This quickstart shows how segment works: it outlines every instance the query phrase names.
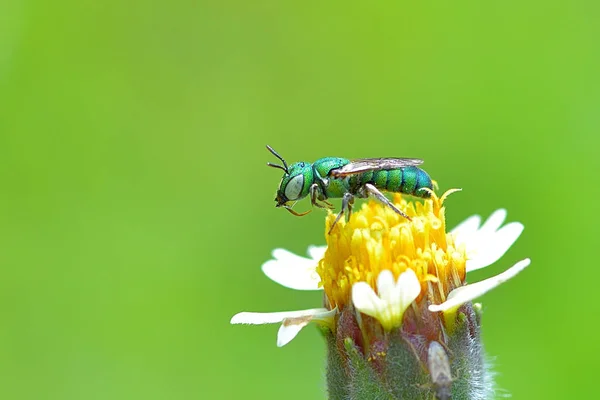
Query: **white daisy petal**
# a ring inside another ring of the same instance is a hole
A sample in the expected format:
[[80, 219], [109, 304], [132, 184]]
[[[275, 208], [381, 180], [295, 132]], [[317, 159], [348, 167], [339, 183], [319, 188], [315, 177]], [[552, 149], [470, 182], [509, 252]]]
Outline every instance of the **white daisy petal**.
[[414, 271], [409, 269], [399, 275], [397, 282], [394, 281], [394, 277], [392, 272], [388, 270], [381, 271], [377, 279], [377, 293], [365, 282], [361, 282], [355, 283], [352, 287], [352, 301], [356, 309], [361, 312], [377, 319], [385, 329], [389, 330], [401, 323], [404, 312], [416, 298], [419, 294], [421, 289], [419, 281]]
[[283, 263], [291, 264], [295, 264], [304, 262], [309, 261], [313, 261], [305, 257], [299, 256], [285, 249], [281, 248], [277, 248], [272, 251], [272, 256], [277, 260]]
[[430, 312], [444, 311], [455, 308], [470, 301], [471, 301], [510, 279], [527, 267], [530, 263], [530, 259], [524, 259], [502, 273], [494, 277], [482, 281], [457, 288], [451, 291], [444, 303], [437, 305], [430, 305], [429, 308]]
[[325, 252], [327, 248], [327, 246], [316, 246], [312, 245], [314, 246], [309, 246], [308, 251], [308, 253], [312, 259], [318, 262], [319, 261], [324, 257]]
[[314, 317], [330, 311], [325, 308], [316, 308], [314, 309], [300, 310], [296, 311], [276, 312], [265, 313], [253, 312], [242, 312], [233, 316], [230, 322], [232, 324], [252, 324], [257, 325], [279, 323], [288, 318], [299, 318], [309, 316]]
[[459, 245], [464, 244], [465, 240], [470, 237], [477, 232], [481, 223], [481, 217], [478, 215], [473, 215], [462, 222], [451, 231], [456, 239], [456, 244]]
[[505, 220], [508, 212], [504, 209], [499, 209], [494, 211], [490, 217], [486, 220], [479, 230], [479, 234], [485, 235], [497, 231]]
[[295, 338], [298, 333], [310, 322], [318, 322], [323, 323], [329, 326], [332, 326], [334, 322], [334, 317], [337, 312], [337, 308], [332, 310], [322, 309], [322, 311], [309, 315], [298, 317], [284, 319], [282, 324], [278, 332], [277, 341], [277, 346], [281, 347], [285, 345]]
[[394, 301], [396, 297], [397, 292], [396, 285], [393, 274], [390, 270], [382, 270], [377, 279], [377, 285], [378, 297], [385, 302], [390, 303]]
[[471, 258], [466, 261], [466, 271], [469, 272], [486, 267], [494, 263], [501, 258], [516, 241], [523, 231], [524, 227], [521, 223], [515, 222], [506, 225], [496, 232], [491, 235], [482, 242]]
[[315, 265], [312, 264], [312, 260], [309, 265], [284, 265], [276, 260], [270, 260], [263, 264], [262, 269], [263, 273], [272, 280], [285, 287], [296, 290], [322, 290], [319, 286], [320, 278], [315, 269]]
[[397, 282], [394, 286], [394, 294], [388, 301], [392, 321], [401, 321], [404, 313], [410, 305], [419, 295], [421, 288], [419, 281], [414, 271], [410, 269], [408, 269], [400, 275]]
[[455, 228], [452, 232], [457, 246], [465, 246], [467, 255], [466, 268], [467, 272], [473, 271], [488, 266], [495, 262], [506, 253], [523, 231], [523, 225], [517, 222], [514, 222], [501, 227], [505, 220], [507, 214], [505, 209], [499, 209], [492, 213], [492, 214], [480, 228], [480, 216], [472, 216]]
[[316, 271], [318, 260], [301, 257], [283, 249], [276, 249], [272, 252], [275, 259], [270, 260], [263, 264], [262, 270], [269, 278], [283, 286], [297, 290], [320, 290], [319, 286], [320, 278]]
[[302, 322], [294, 324], [285, 324], [285, 323], [281, 325], [278, 331], [277, 338], [277, 347], [283, 347], [296, 337], [299, 332], [311, 321], [307, 320], [303, 320]]
[[412, 269], [408, 269], [398, 277], [397, 287], [399, 290], [400, 305], [402, 309], [401, 312], [402, 314], [419, 295], [421, 290], [421, 286], [419, 281], [415, 273]]
[[231, 320], [231, 324], [263, 324], [278, 323], [283, 322], [278, 332], [277, 345], [281, 347], [290, 342], [300, 331], [304, 327], [310, 322], [320, 322], [329, 325], [333, 325], [333, 319], [338, 309], [329, 310], [325, 308], [310, 309], [295, 311], [266, 313], [244, 312], [236, 314]]
[[373, 290], [366, 282], [357, 282], [352, 287], [352, 301], [356, 309], [365, 314], [376, 317], [384, 307], [384, 305], [382, 301]]

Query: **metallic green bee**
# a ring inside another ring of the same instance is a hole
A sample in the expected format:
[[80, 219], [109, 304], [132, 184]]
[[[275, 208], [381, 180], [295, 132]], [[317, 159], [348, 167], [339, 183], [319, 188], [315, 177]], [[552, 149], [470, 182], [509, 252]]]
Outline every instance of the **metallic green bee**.
[[274, 149], [267, 145], [267, 149], [281, 161], [283, 165], [267, 163], [267, 165], [284, 171], [275, 199], [277, 207], [283, 207], [296, 216], [302, 216], [308, 214], [311, 210], [301, 213], [294, 211], [288, 203], [297, 201], [309, 195], [313, 206], [321, 208], [333, 208], [332, 204], [327, 201], [328, 198], [342, 198], [342, 208], [331, 227], [329, 233], [345, 212], [348, 220], [351, 214], [354, 197], [365, 198], [371, 195], [392, 209], [397, 213], [410, 220], [410, 217], [397, 208], [381, 191], [404, 193], [422, 198], [429, 198], [433, 187], [432, 180], [426, 172], [416, 166], [423, 163], [421, 159], [405, 158], [380, 158], [349, 160], [344, 158], [332, 157], [321, 158], [311, 164], [303, 161], [295, 163], [288, 167], [287, 163]]

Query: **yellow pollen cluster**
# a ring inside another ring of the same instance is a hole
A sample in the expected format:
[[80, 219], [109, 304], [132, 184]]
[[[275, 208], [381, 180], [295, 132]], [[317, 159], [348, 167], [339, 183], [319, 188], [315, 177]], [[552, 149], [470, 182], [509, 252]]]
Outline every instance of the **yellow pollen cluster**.
[[[417, 301], [424, 296], [428, 296], [432, 302], [441, 303], [453, 288], [461, 285], [465, 278], [465, 269], [466, 257], [464, 248], [456, 248], [452, 236], [446, 233], [444, 199], [455, 190], [450, 190], [439, 198], [434, 194], [423, 202], [407, 202], [397, 193], [392, 201], [401, 210], [411, 217], [410, 221], [394, 212], [391, 208], [375, 201], [370, 201], [362, 206], [360, 210], [353, 213], [349, 221], [340, 220], [333, 229], [330, 234], [326, 234], [327, 248], [324, 258], [320, 261], [317, 269], [322, 285], [331, 307], [341, 309], [351, 301], [351, 288], [354, 283], [362, 281], [366, 282], [375, 289], [378, 275], [383, 270], [391, 270], [396, 280], [402, 272], [410, 268], [415, 272], [421, 284], [421, 293]], [[335, 219], [335, 215], [331, 213], [326, 217], [326, 233]]]

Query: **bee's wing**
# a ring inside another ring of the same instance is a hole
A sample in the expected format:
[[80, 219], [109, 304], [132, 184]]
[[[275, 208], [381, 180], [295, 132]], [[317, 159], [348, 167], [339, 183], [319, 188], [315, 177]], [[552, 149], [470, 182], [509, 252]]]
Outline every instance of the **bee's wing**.
[[365, 159], [358, 159], [354, 160], [340, 168], [331, 171], [332, 176], [337, 177], [344, 177], [356, 174], [372, 171], [395, 169], [411, 166], [416, 166], [422, 164], [424, 160], [412, 158], [369, 158]]

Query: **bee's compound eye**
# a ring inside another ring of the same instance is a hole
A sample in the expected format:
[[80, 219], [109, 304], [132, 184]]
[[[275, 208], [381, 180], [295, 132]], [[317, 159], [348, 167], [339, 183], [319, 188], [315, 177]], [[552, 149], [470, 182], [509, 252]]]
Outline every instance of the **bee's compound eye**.
[[284, 192], [287, 199], [291, 200], [295, 200], [299, 198], [303, 188], [304, 181], [304, 177], [301, 173], [292, 178], [288, 183], [285, 188]]

